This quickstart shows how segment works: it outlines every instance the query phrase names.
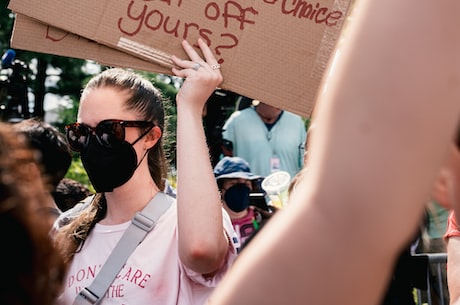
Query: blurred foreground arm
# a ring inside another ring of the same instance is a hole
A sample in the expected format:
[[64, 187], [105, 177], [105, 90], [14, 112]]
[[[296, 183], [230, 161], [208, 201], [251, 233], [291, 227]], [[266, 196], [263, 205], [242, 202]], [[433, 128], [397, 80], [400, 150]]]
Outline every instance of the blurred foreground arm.
[[420, 219], [434, 180], [453, 135], [460, 113], [460, 37], [457, 32], [460, 22], [456, 15], [460, 8], [460, 2], [452, 1], [440, 3], [427, 0], [366, 0], [359, 0], [344, 40], [333, 60], [325, 86], [318, 100], [314, 118], [316, 128], [309, 147], [308, 170], [292, 194], [289, 206], [275, 216], [245, 250], [210, 299], [209, 304], [344, 304], [363, 305], [378, 304], [383, 293], [395, 259], [400, 249], [413, 234]]

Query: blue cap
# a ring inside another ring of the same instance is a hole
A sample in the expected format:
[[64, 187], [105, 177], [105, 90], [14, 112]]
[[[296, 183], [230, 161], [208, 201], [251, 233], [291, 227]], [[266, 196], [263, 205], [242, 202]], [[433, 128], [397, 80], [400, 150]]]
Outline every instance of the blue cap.
[[261, 178], [261, 176], [254, 175], [250, 170], [248, 162], [243, 159], [239, 157], [224, 157], [218, 162], [214, 168], [214, 175], [217, 180], [225, 178], [230, 179], [234, 179], [241, 178], [251, 180]]

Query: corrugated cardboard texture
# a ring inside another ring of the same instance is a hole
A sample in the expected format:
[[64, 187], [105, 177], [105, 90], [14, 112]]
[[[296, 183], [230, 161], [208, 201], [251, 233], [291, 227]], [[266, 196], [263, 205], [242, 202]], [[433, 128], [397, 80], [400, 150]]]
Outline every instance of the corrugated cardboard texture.
[[153, 72], [165, 74], [172, 74], [170, 69], [152, 62], [143, 60], [126, 53], [92, 41], [85, 38], [39, 22], [31, 18], [21, 14], [17, 14], [15, 20], [14, 28], [11, 39], [11, 47], [13, 48], [75, 58], [93, 60], [103, 65], [131, 68], [141, 70], [147, 70]]
[[90, 0], [73, 1], [69, 0], [10, 0], [9, 9], [36, 19], [42, 22], [130, 54], [146, 60], [150, 60], [169, 68], [170, 64], [169, 56], [173, 54], [185, 57], [180, 44], [183, 38], [193, 43], [200, 37], [204, 38], [214, 51], [221, 64], [224, 77], [223, 88], [282, 108], [304, 116], [310, 116], [325, 67], [332, 52], [346, 16], [350, 0], [324, 0], [315, 2], [266, 0], [252, 1], [235, 1], [133, 0], [129, 1], [101, 0], [96, 1]]

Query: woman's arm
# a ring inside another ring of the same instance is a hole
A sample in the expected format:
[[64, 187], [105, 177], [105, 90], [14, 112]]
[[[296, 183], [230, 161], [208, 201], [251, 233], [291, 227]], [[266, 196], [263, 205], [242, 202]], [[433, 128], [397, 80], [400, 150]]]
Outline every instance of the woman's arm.
[[[213, 272], [221, 266], [228, 250], [228, 241], [223, 229], [221, 200], [213, 173], [204, 131], [202, 121], [203, 108], [207, 100], [223, 79], [220, 70], [212, 67], [217, 61], [204, 41], [200, 39], [198, 43], [204, 56], [203, 60], [191, 45], [184, 41], [183, 47], [191, 60], [183, 60], [173, 57], [173, 62], [180, 68], [174, 68], [173, 72], [178, 76], [186, 78], [176, 97], [177, 107], [177, 156], [178, 178], [177, 196], [179, 237], [179, 254], [184, 264], [193, 270], [205, 274]], [[202, 66], [196, 70], [192, 69], [196, 62]]]
[[435, 176], [450, 143], [460, 112], [460, 37], [456, 32], [460, 25], [460, 20], [456, 16], [460, 6], [460, 2], [452, 1], [443, 3], [413, 0], [358, 0], [351, 22], [346, 29], [345, 37], [332, 62], [314, 113], [315, 132], [309, 144], [308, 169], [291, 195], [289, 206], [275, 215], [241, 255], [210, 299], [209, 304], [348, 304], [361, 305], [378, 304], [382, 296], [397, 253], [413, 234], [420, 219]]

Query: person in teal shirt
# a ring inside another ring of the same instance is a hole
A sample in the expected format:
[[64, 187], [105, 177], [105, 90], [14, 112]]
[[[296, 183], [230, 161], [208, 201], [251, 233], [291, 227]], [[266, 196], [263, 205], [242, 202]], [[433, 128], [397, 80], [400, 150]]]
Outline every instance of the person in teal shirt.
[[231, 143], [229, 151], [224, 151], [224, 155], [241, 157], [249, 163], [253, 173], [265, 177], [276, 171], [287, 171], [292, 178], [299, 172], [303, 165], [304, 144], [306, 139], [306, 129], [305, 124], [300, 116], [269, 105], [261, 102], [253, 101], [253, 105], [245, 109], [234, 112], [225, 123], [223, 127], [222, 137], [227, 143]]

